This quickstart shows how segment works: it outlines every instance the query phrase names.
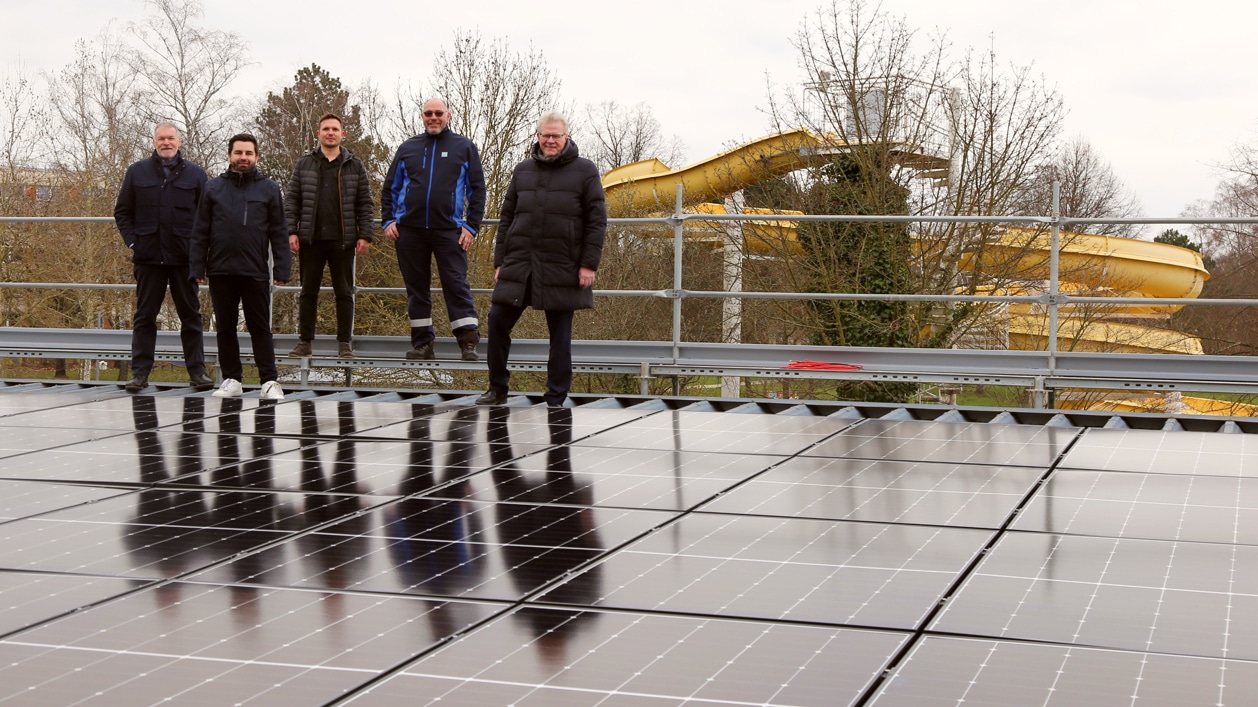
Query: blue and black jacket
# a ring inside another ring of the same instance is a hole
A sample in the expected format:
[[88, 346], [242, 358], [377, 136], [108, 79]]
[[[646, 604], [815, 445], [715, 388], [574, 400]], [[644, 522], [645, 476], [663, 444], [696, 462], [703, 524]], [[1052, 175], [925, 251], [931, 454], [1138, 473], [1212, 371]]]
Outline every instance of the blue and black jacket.
[[469, 139], [447, 129], [433, 136], [425, 132], [407, 140], [398, 148], [384, 181], [381, 198], [382, 228], [394, 222], [406, 227], [441, 230], [466, 228], [474, 235], [478, 233], [485, 209], [486, 191], [483, 170], [476, 145]]

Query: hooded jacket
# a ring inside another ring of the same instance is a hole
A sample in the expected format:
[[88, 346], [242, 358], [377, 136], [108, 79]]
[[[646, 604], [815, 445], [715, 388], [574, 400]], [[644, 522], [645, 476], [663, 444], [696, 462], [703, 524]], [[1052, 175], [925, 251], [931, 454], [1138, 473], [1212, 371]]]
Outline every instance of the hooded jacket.
[[[291, 261], [288, 239], [289, 234], [279, 185], [255, 169], [242, 173], [229, 170], [209, 181], [199, 205], [193, 232], [189, 257], [189, 276], [194, 279], [218, 276], [239, 276], [260, 280], [289, 281]], [[268, 246], [273, 258], [273, 267], [268, 267]]]
[[[336, 173], [340, 204], [342, 243], [346, 250], [354, 249], [359, 238], [372, 242], [375, 228], [374, 217], [375, 208], [363, 162], [342, 146], [340, 153], [335, 161], [339, 163]], [[302, 157], [297, 163], [285, 191], [284, 210], [289, 227], [298, 235], [302, 244], [312, 244], [318, 204], [320, 174], [326, 158], [319, 147], [310, 154]]]
[[114, 211], [116, 225], [125, 243], [132, 251], [132, 262], [139, 264], [184, 266], [188, 264], [189, 240], [192, 232], [197, 205], [207, 182], [207, 174], [201, 167], [184, 159], [181, 153], [176, 154], [170, 177], [166, 176], [160, 157], [155, 150], [150, 158], [136, 162], [128, 168], [118, 195]]
[[579, 270], [583, 267], [596, 271], [600, 263], [606, 228], [605, 197], [597, 168], [590, 160], [580, 157], [576, 143], [569, 139], [563, 151], [553, 159], [546, 159], [535, 143], [531, 157], [515, 167], [501, 210], [494, 252], [494, 266], [500, 269], [492, 297], [492, 302], [520, 306], [524, 300], [526, 286], [531, 288], [531, 304], [534, 309], [563, 311], [594, 308], [593, 289], [580, 287]]
[[396, 221], [399, 225], [414, 228], [441, 230], [455, 230], [466, 228], [474, 235], [478, 233], [485, 209], [486, 189], [482, 166], [476, 146], [470, 139], [453, 132], [448, 127], [434, 136], [424, 132], [405, 141], [398, 149], [390, 166], [382, 189], [381, 202], [382, 228]]

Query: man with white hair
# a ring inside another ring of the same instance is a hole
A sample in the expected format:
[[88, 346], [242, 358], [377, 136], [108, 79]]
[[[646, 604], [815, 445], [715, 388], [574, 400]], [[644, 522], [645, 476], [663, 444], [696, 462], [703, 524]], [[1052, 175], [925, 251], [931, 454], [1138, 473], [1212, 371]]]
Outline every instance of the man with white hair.
[[192, 386], [199, 390], [210, 389], [215, 383], [207, 376], [203, 344], [203, 328], [197, 284], [189, 279], [189, 245], [197, 206], [208, 180], [203, 168], [183, 158], [180, 149], [182, 142], [178, 129], [173, 123], [163, 122], [154, 127], [153, 155], [128, 167], [117, 198], [114, 213], [117, 228], [132, 254], [133, 272], [136, 283], [136, 310], [133, 321], [131, 378], [125, 387], [131, 393], [145, 389], [154, 363], [157, 329], [157, 318], [168, 288], [181, 322], [181, 340], [187, 372]]
[[607, 222], [604, 193], [598, 169], [589, 159], [581, 158], [576, 144], [567, 134], [567, 120], [557, 111], [541, 116], [531, 156], [515, 168], [501, 210], [494, 251], [495, 282], [489, 319], [488, 365], [490, 389], [476, 400], [477, 404], [500, 405], [507, 401], [510, 376], [507, 366], [512, 330], [527, 307], [545, 311], [550, 341], [545, 399], [550, 407], [563, 407], [572, 381], [571, 342], [574, 311], [594, 308], [593, 286], [601, 258]]

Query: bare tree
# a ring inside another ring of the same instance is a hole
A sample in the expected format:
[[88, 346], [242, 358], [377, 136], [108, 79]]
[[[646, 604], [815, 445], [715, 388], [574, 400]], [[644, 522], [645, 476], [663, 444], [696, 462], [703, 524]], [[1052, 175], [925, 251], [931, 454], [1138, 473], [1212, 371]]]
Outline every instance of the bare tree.
[[[1052, 213], [1052, 187], [1055, 182], [1060, 184], [1060, 212], [1063, 216], [1077, 218], [1135, 218], [1141, 214], [1136, 197], [1115, 174], [1110, 164], [1081, 136], [1077, 136], [1059, 148], [1054, 158], [1038, 167], [1015, 208], [1015, 213], [1042, 215]], [[1128, 224], [1090, 224], [1076, 229], [1090, 233], [1134, 237], [1138, 235], [1139, 227]]]
[[455, 32], [452, 46], [441, 50], [435, 59], [430, 83], [435, 93], [444, 97], [453, 115], [452, 128], [473, 140], [478, 145], [484, 166], [488, 193], [487, 212], [496, 214], [514, 166], [526, 156], [527, 147], [533, 142], [536, 122], [544, 111], [559, 108], [560, 81], [549, 66], [541, 52], [529, 47], [527, 51], [513, 50], [504, 39], [486, 40], [476, 32]]
[[8, 185], [18, 184], [18, 170], [28, 170], [37, 166], [39, 151], [45, 135], [47, 120], [44, 98], [38, 94], [35, 82], [24, 65], [18, 64], [12, 74], [6, 77], [0, 85], [0, 149], [0, 170], [4, 170], [1, 180]]
[[671, 167], [679, 167], [685, 158], [683, 142], [676, 136], [669, 138], [662, 133], [660, 124], [648, 104], [642, 103], [626, 108], [611, 100], [596, 104], [588, 104], [584, 111], [584, 120], [577, 126], [570, 126], [570, 130], [578, 136], [583, 156], [593, 160], [603, 174], [613, 168], [652, 158], [658, 159]]
[[[795, 209], [811, 213], [935, 215], [989, 215], [1009, 212], [1043, 163], [1052, 157], [1064, 112], [1061, 97], [1026, 67], [1002, 67], [994, 52], [968, 52], [955, 60], [945, 37], [923, 37], [903, 19], [860, 0], [834, 0], [806, 18], [795, 40], [804, 80], [798, 90], [770, 94], [770, 113], [778, 129], [804, 127], [824, 141], [820, 148], [800, 152], [802, 172], [747, 192], [748, 205]], [[821, 292], [939, 293], [991, 291], [1001, 277], [974, 270], [975, 256], [988, 242], [1005, 243], [1004, 234], [990, 226], [873, 223], [801, 224], [798, 244], [784, 244], [775, 264], [749, 269], [745, 277], [758, 288]], [[818, 343], [889, 346], [937, 346], [950, 344], [985, 317], [985, 308], [966, 305], [945, 308], [881, 302], [782, 304], [772, 314]], [[782, 327], [744, 324], [744, 330], [771, 331]], [[906, 390], [872, 391], [871, 395], [898, 397]]]
[[[54, 76], [48, 76], [49, 89], [48, 100], [55, 117], [56, 148], [52, 155], [53, 164], [62, 172], [64, 179], [76, 182], [80, 192], [87, 198], [117, 184], [128, 165], [144, 152], [144, 136], [135, 87], [136, 77], [124, 58], [124, 47], [106, 30], [90, 43], [81, 39], [76, 45], [76, 59]], [[100, 203], [86, 202], [82, 214], [111, 213], [112, 199], [105, 197]]]
[[136, 44], [126, 57], [139, 79], [145, 122], [151, 125], [164, 120], [174, 120], [182, 125], [184, 132], [183, 152], [187, 158], [205, 167], [220, 161], [226, 150], [225, 140], [232, 132], [233, 108], [225, 95], [226, 89], [248, 63], [248, 47], [236, 33], [206, 29], [196, 23], [204, 13], [199, 0], [148, 0], [154, 12], [142, 22], [128, 26]]

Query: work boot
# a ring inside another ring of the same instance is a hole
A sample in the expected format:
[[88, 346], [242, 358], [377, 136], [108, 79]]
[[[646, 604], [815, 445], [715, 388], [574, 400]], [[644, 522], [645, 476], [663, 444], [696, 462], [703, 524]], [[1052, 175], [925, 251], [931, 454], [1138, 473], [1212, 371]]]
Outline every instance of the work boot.
[[205, 372], [189, 373], [189, 379], [191, 387], [195, 390], [201, 391], [208, 390], [214, 387], [214, 381]]
[[338, 343], [338, 357], [344, 358], [353, 357], [355, 356], [354, 350], [351, 342], [343, 341]]
[[296, 357], [308, 357], [312, 355], [312, 341], [302, 340], [290, 351], [289, 356]]
[[127, 392], [136, 393], [148, 387], [148, 378], [147, 374], [135, 374], [125, 385], [125, 389]]
[[460, 342], [461, 357], [463, 361], [472, 362], [479, 361], [479, 356], [477, 352], [477, 343], [473, 341]]
[[434, 344], [430, 342], [416, 347], [406, 353], [406, 359], [411, 360], [430, 360], [435, 359]]
[[475, 404], [480, 405], [503, 405], [507, 401], [508, 395], [508, 391], [500, 390], [496, 390], [491, 388], [476, 399]]

